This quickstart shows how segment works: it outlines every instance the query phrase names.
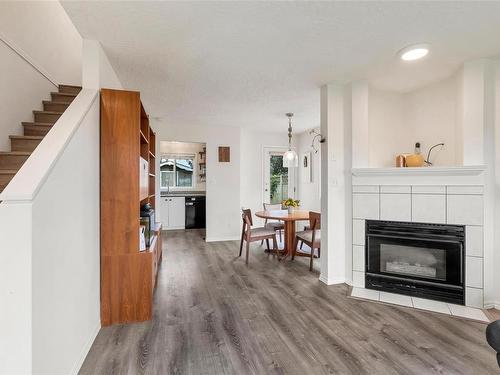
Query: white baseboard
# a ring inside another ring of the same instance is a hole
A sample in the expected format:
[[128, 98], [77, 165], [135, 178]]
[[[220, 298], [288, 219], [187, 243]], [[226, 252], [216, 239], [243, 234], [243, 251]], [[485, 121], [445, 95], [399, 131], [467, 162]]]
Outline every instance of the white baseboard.
[[347, 281], [345, 279], [337, 278], [333, 278], [329, 279], [322, 274], [320, 274], [319, 280], [327, 285], [343, 284]]
[[208, 237], [206, 238], [206, 242], [214, 242], [231, 241], [240, 241], [241, 239], [239, 236], [237, 237]]
[[85, 359], [101, 328], [100, 321], [99, 322], [99, 323], [92, 333], [91, 334], [87, 342], [82, 349], [81, 353], [70, 372], [70, 374], [75, 375], [77, 375], [81, 368]]
[[500, 301], [489, 301], [484, 303], [484, 309], [490, 309], [494, 308], [495, 309], [500, 310]]

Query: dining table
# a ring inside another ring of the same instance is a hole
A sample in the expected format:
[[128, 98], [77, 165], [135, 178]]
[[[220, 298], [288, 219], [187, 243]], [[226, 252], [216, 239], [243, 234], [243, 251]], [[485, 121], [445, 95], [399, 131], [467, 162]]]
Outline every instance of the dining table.
[[293, 245], [295, 240], [296, 230], [296, 221], [302, 221], [309, 220], [309, 211], [305, 210], [293, 210], [291, 213], [287, 210], [268, 210], [266, 211], [260, 211], [255, 213], [255, 216], [265, 219], [283, 221], [284, 223], [284, 246], [283, 251], [284, 257], [291, 256], [293, 252]]

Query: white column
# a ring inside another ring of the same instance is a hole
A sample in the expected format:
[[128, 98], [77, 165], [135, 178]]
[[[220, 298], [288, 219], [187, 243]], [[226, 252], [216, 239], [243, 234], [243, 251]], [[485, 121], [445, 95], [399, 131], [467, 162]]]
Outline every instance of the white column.
[[350, 121], [350, 113], [346, 114], [346, 109], [350, 112], [350, 99], [345, 101], [344, 88], [341, 84], [332, 83], [321, 87], [321, 132], [327, 141], [321, 145], [321, 190], [322, 234], [321, 271], [320, 280], [327, 284], [343, 283], [350, 280], [348, 273], [348, 260], [350, 252], [350, 224], [352, 215], [350, 211], [350, 174], [351, 148], [350, 143], [351, 139], [350, 128], [346, 129], [346, 123]]
[[352, 168], [369, 168], [369, 127], [368, 123], [369, 99], [369, 87], [367, 81], [359, 81], [352, 83]]

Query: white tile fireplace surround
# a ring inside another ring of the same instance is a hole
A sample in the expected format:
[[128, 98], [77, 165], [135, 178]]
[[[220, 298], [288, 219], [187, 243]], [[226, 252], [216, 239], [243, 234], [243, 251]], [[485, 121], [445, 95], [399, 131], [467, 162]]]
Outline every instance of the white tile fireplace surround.
[[352, 255], [353, 263], [353, 287], [358, 288], [365, 288], [365, 220], [381, 220], [438, 224], [465, 225], [465, 306], [484, 308], [483, 245], [483, 224], [485, 220], [484, 199], [484, 167], [452, 167], [448, 168], [438, 167], [416, 168], [369, 168], [352, 170], [353, 244]]

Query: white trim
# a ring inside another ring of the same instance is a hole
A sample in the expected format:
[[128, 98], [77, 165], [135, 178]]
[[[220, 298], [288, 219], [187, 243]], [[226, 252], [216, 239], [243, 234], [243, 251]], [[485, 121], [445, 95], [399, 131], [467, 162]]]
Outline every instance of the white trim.
[[93, 331], [93, 332], [90, 336], [87, 342], [82, 349], [80, 355], [70, 371], [70, 375], [71, 374], [77, 375], [79, 372], [82, 366], [85, 359], [91, 348], [91, 347], [95, 340], [101, 328], [100, 324], [98, 324]]
[[206, 237], [206, 242], [214, 242], [233, 241], [239, 241], [241, 240], [240, 236], [234, 237], [235, 236], [231, 237], [231, 236], [229, 237]]
[[32, 201], [50, 174], [57, 161], [63, 153], [70, 141], [93, 104], [99, 96], [97, 90], [89, 89], [82, 89], [82, 90], [54, 125], [52, 129], [45, 137], [4, 190], [0, 195], [0, 201]]
[[345, 279], [339, 278], [334, 278], [330, 279], [326, 277], [322, 274], [320, 274], [319, 279], [322, 282], [327, 285], [342, 284], [346, 283]]
[[445, 176], [475, 176], [479, 175], [486, 170], [486, 166], [482, 165], [477, 166], [442, 167], [427, 167], [405, 168], [352, 168], [352, 175], [359, 177], [382, 176], [432, 176], [436, 175]]
[[58, 87], [58, 84], [54, 78], [44, 69], [30, 56], [16, 44], [0, 31], [0, 40], [8, 47], [24, 60], [56, 87]]
[[500, 301], [489, 301], [484, 303], [484, 309], [495, 309], [500, 310]]

